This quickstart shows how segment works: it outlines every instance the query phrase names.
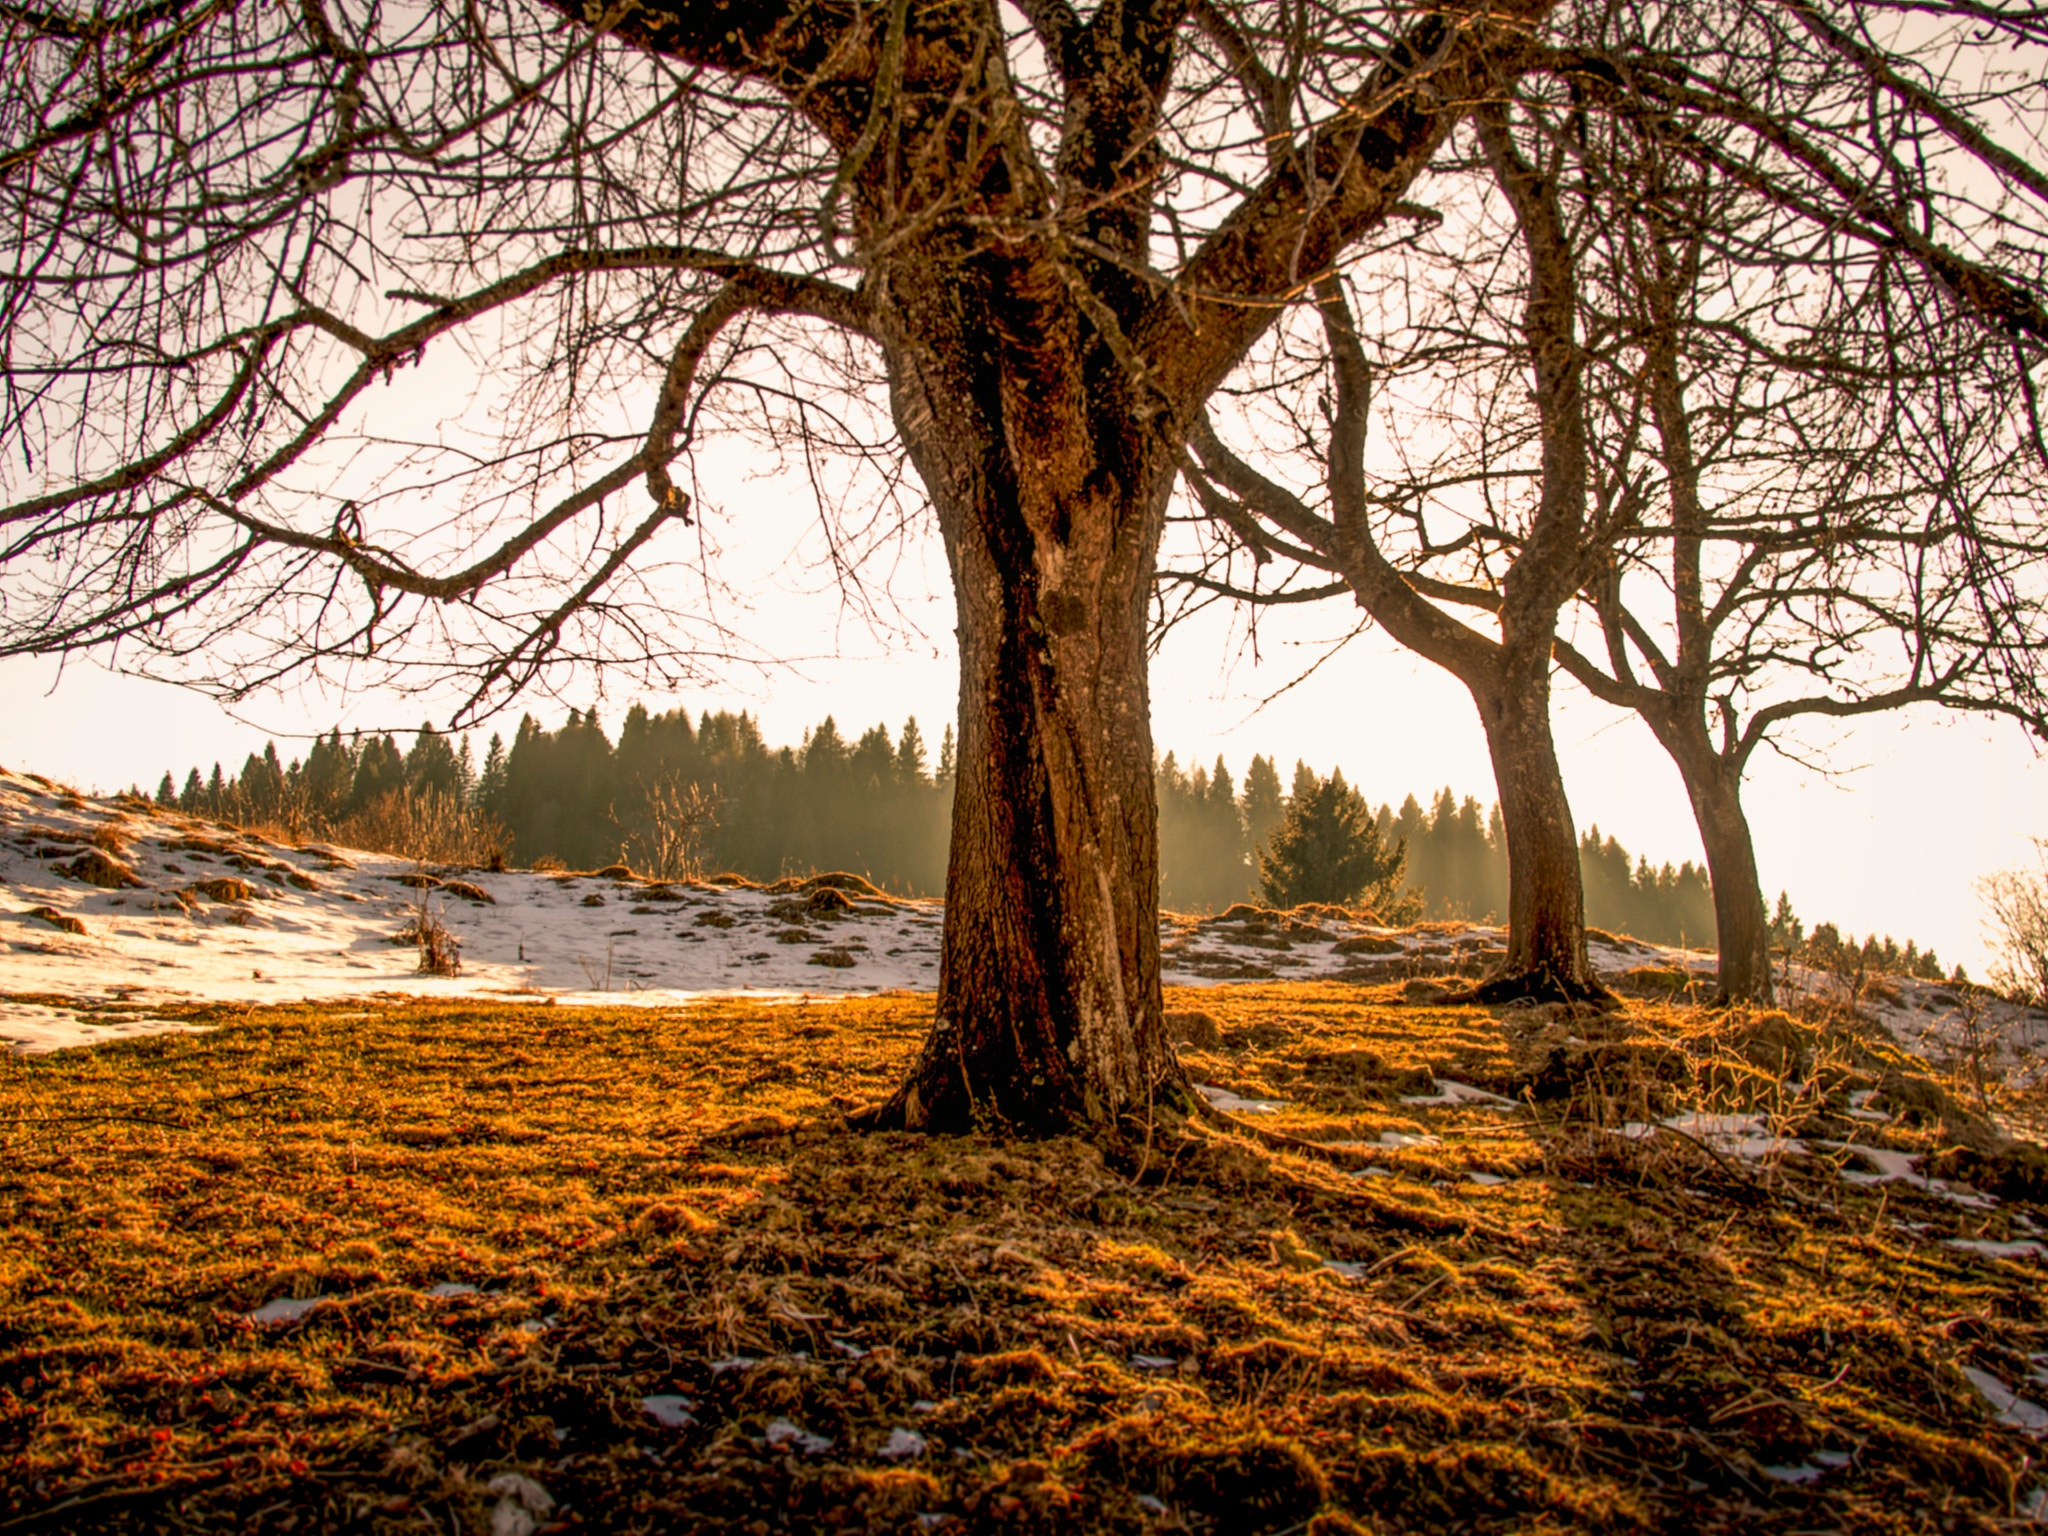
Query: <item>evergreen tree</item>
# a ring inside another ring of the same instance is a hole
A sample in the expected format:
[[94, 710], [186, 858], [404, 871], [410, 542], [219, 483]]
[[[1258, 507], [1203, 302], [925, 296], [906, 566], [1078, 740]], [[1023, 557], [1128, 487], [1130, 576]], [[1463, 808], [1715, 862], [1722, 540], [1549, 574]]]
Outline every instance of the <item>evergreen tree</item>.
[[956, 751], [953, 727], [950, 723], [944, 727], [935, 777], [939, 784], [950, 791], [956, 776]]
[[1285, 818], [1259, 860], [1261, 892], [1268, 905], [1289, 908], [1307, 902], [1343, 904], [1364, 898], [1377, 907], [1393, 905], [1405, 868], [1406, 847], [1384, 848], [1379, 839], [1377, 823], [1360, 795], [1346, 784], [1340, 770], [1321, 780], [1304, 769], [1297, 772], [1295, 793], [1290, 797]]
[[907, 788], [923, 787], [929, 783], [926, 766], [926, 752], [916, 719], [912, 716], [906, 719], [895, 748], [894, 769], [896, 783]]
[[851, 751], [849, 758], [849, 769], [853, 782], [861, 793], [877, 795], [895, 782], [895, 749], [885, 725], [877, 724], [862, 735]]
[[343, 813], [349, 800], [355, 774], [355, 758], [337, 726], [325, 738], [317, 738], [308, 754], [302, 779], [304, 796], [309, 812], [318, 819], [335, 819]]
[[1268, 756], [1254, 756], [1247, 770], [1240, 806], [1240, 815], [1248, 848], [1254, 860], [1284, 817], [1285, 805], [1281, 784], [1273, 759]]
[[849, 757], [849, 750], [836, 725], [835, 718], [829, 715], [813, 730], [806, 733], [802, 755], [802, 768], [807, 777], [817, 784], [823, 784], [835, 778]]
[[1769, 943], [1774, 948], [1797, 952], [1805, 942], [1805, 924], [1797, 916], [1789, 899], [1789, 894], [1782, 889], [1769, 925]]
[[196, 814], [201, 810], [205, 802], [205, 788], [200, 778], [199, 770], [195, 767], [189, 770], [178, 800], [179, 810]]
[[1320, 781], [1304, 761], [1297, 760], [1290, 792], [1290, 801], [1299, 800], [1314, 794]]
[[175, 782], [171, 772], [166, 771], [158, 788], [155, 799], [158, 806], [166, 808], [175, 808], [178, 800]]
[[404, 787], [405, 763], [394, 739], [388, 734], [363, 739], [355, 753], [355, 767], [347, 807], [350, 812], [362, 810], [383, 796]]
[[503, 802], [507, 773], [507, 753], [501, 736], [495, 732], [491, 736], [486, 752], [483, 765], [478, 775], [473, 797], [475, 804], [500, 820], [504, 819]]
[[444, 735], [435, 732], [430, 722], [423, 722], [404, 761], [403, 782], [416, 794], [432, 794], [453, 797], [460, 795], [462, 785], [461, 767], [455, 752]]

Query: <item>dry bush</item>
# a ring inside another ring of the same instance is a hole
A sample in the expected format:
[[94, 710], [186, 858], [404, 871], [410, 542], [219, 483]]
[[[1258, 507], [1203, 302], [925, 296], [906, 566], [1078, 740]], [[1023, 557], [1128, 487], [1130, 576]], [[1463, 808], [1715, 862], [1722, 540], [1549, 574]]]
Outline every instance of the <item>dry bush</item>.
[[628, 835], [622, 852], [633, 866], [658, 880], [693, 880], [702, 876], [705, 839], [717, 822], [719, 795], [716, 785], [707, 787], [672, 770], [651, 782], [641, 782], [642, 804], [629, 820], [622, 820], [614, 813], [613, 820]]
[[408, 787], [386, 793], [356, 812], [312, 829], [314, 835], [343, 846], [390, 854], [418, 862], [502, 869], [510, 855], [513, 839], [508, 829], [482, 809], [466, 804], [458, 797], [432, 790], [416, 791]]
[[2017, 1002], [2048, 1002], [2048, 846], [2036, 841], [2037, 852], [2042, 857], [2034, 870], [2007, 870], [1979, 879], [1976, 887], [1985, 907], [1987, 936], [1996, 957], [1990, 975], [1994, 984]]
[[132, 829], [125, 823], [106, 822], [94, 829], [89, 839], [92, 846], [115, 858], [125, 858], [132, 836]]
[[461, 974], [460, 942], [446, 924], [442, 913], [431, 901], [431, 888], [422, 885], [412, 915], [399, 937], [414, 944], [418, 948], [420, 974], [454, 978]]

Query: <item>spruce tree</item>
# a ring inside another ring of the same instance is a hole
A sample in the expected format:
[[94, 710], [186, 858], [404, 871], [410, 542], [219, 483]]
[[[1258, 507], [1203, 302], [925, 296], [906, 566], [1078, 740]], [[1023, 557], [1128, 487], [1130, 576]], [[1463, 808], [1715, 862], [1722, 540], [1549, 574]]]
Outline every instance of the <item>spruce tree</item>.
[[1247, 770], [1239, 807], [1248, 849], [1254, 860], [1284, 816], [1285, 804], [1281, 783], [1273, 759], [1268, 756], [1254, 756]]
[[1405, 870], [1406, 848], [1401, 844], [1389, 851], [1380, 841], [1377, 823], [1360, 794], [1346, 784], [1339, 769], [1323, 780], [1301, 767], [1284, 819], [1258, 860], [1262, 896], [1269, 906], [1288, 908], [1311, 902], [1346, 904], [1363, 898], [1391, 922], [1406, 916], [1387, 911], [1400, 906], [1397, 895]]
[[463, 776], [459, 759], [444, 735], [435, 732], [430, 722], [423, 722], [404, 763], [404, 783], [417, 794], [431, 792], [452, 797], [461, 794]]
[[356, 766], [348, 802], [350, 812], [363, 809], [381, 796], [403, 786], [405, 773], [404, 758], [389, 733], [364, 739], [356, 757]]
[[503, 819], [503, 801], [507, 777], [507, 753], [501, 736], [494, 732], [490, 739], [482, 767], [477, 777], [473, 798], [475, 805]]
[[894, 768], [897, 784], [907, 788], [924, 787], [928, 782], [926, 764], [926, 752], [916, 719], [913, 715], [905, 720], [895, 751]]
[[344, 742], [337, 725], [325, 738], [317, 738], [307, 756], [303, 778], [307, 805], [314, 818], [331, 819], [343, 814], [354, 779], [355, 763], [350, 747]]
[[1781, 890], [1769, 927], [1769, 943], [1774, 948], [1796, 951], [1800, 949], [1804, 941], [1804, 922], [1796, 915], [1787, 892]]
[[175, 808], [177, 804], [177, 794], [175, 782], [171, 772], [166, 771], [156, 793], [156, 802], [160, 807]]

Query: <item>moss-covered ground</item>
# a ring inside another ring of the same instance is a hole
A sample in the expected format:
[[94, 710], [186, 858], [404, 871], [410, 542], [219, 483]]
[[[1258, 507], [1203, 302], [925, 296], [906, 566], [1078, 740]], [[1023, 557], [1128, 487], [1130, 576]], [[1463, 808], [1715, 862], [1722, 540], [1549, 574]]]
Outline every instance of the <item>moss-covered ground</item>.
[[[1965, 1367], [2045, 1399], [2044, 1262], [1947, 1245], [2048, 1227], [2038, 1163], [2003, 1147], [1966, 1105], [1852, 1025], [1687, 1011], [1639, 1000], [1617, 1017], [1452, 1008], [1322, 983], [1184, 992], [1170, 1006], [1207, 1011], [1192, 1076], [1284, 1107], [1246, 1131], [1203, 1123], [1138, 1129], [1114, 1145], [852, 1134], [839, 1110], [887, 1091], [922, 1037], [929, 999], [707, 1004], [680, 1011], [406, 1004], [198, 1011], [214, 1030], [0, 1063], [0, 1530], [708, 1531], [2006, 1530], [2038, 1495], [2040, 1444], [1997, 1416]], [[2004, 1191], [1997, 1205], [1959, 1204], [1934, 1188], [1846, 1179], [1868, 1162], [1817, 1142], [1854, 1139], [1922, 1154], [1922, 1169]], [[1809, 1150], [1751, 1159], [1713, 1135], [1619, 1129], [1696, 1108], [1756, 1114]], [[1520, 1105], [1413, 1104], [1439, 1077], [1493, 1090]], [[318, 1299], [294, 1318], [252, 1321], [268, 1302]]]

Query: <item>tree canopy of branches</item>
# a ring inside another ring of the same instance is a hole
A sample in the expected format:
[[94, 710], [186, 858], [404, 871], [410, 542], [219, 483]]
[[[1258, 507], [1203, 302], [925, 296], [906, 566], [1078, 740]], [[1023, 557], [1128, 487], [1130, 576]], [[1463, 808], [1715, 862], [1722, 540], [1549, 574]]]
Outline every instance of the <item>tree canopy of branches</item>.
[[1783, 254], [1802, 242], [1798, 221], [1747, 189], [1711, 178], [1624, 126], [1583, 149], [1599, 235], [1587, 251], [1585, 284], [1605, 338], [1587, 393], [1603, 547], [1591, 552], [1581, 595], [1595, 623], [1593, 644], [1558, 646], [1562, 667], [1598, 698], [1638, 713], [1681, 771], [1713, 877], [1722, 998], [1770, 999], [1769, 922], [1740, 787], [1757, 750], [1810, 718], [1850, 718], [1921, 704], [2007, 716], [2048, 735], [2048, 700], [2039, 678], [2048, 629], [2044, 600], [2042, 459], [2029, 450], [2029, 376], [1986, 347], [1980, 318], [1940, 302], [1847, 243], [1806, 241], [1807, 261], [1793, 268]]
[[[1995, 10], [1888, 50], [1865, 13], [1839, 22], [1799, 5], [1582, 15], [1456, 138], [1427, 187], [1443, 198], [1439, 230], [1320, 287], [1324, 326], [1282, 329], [1241, 419], [1259, 428], [1266, 467], [1198, 425], [1192, 490], [1215, 536], [1188, 585], [1260, 602], [1295, 601], [1345, 589], [1397, 639], [1455, 673], [1472, 690], [1494, 754], [1510, 848], [1511, 984], [1568, 990], [1583, 978], [1582, 899], [1547, 721], [1550, 654], [1603, 699], [1640, 711], [1682, 769], [1714, 874], [1724, 993], [1768, 996], [1767, 922], [1738, 790], [1744, 764], [1773, 729], [1804, 715], [1846, 716], [1927, 700], [2040, 720], [2039, 464], [2047, 464], [2033, 378], [2048, 331], [2037, 295], [2048, 252], [2048, 182], [1979, 120], [2032, 140], [2043, 121], [2041, 74], [1982, 51], [1987, 43], [2043, 58], [2039, 18]], [[1604, 634], [1598, 662], [1554, 640], [1559, 610], [1582, 593]], [[1339, 580], [1324, 586], [1253, 579], [1273, 559]], [[1333, 375], [1321, 415], [1301, 408], [1304, 373]], [[1321, 481], [1312, 495], [1290, 484], [1288, 459]], [[1369, 464], [1365, 441], [1378, 422], [1392, 446]], [[1488, 234], [1510, 216], [1517, 240]]]
[[[479, 700], [607, 653], [687, 662], [646, 574], [685, 542], [692, 450], [718, 430], [781, 433], [843, 511], [846, 465], [911, 468], [944, 536], [960, 618], [959, 770], [935, 1033], [881, 1122], [921, 1127], [1104, 1125], [1138, 1106], [1192, 1102], [1161, 1029], [1145, 626], [1160, 533], [1189, 420], [1288, 302], [1388, 219], [1442, 138], [1531, 43], [1544, 0], [1426, 10], [1168, 3], [1103, 4], [794, 0], [758, 5], [367, 4], [142, 3], [103, 11], [12, 6], [1, 21], [0, 187], [17, 248], [0, 315], [8, 378], [7, 604], [0, 645], [199, 649], [258, 684], [315, 658], [350, 671], [425, 652], [469, 670]], [[425, 429], [397, 382], [417, 365], [431, 390], [472, 375], [489, 387], [479, 408]]]

